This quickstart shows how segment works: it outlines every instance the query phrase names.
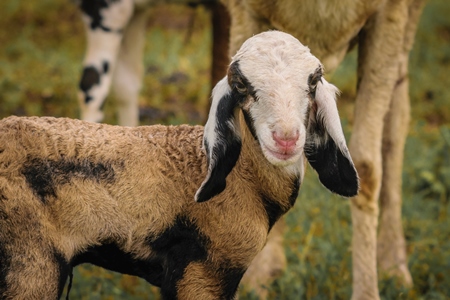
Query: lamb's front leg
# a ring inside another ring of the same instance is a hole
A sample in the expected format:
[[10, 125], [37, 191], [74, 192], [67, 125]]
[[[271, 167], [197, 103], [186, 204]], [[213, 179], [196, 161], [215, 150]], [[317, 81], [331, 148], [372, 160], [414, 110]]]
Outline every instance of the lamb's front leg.
[[79, 85], [79, 100], [81, 119], [94, 122], [100, 122], [104, 119], [102, 109], [106, 96], [108, 95], [117, 58], [121, 45], [123, 34], [133, 14], [134, 5], [132, 0], [123, 0], [107, 2], [99, 1], [84, 0], [80, 2], [80, 7], [84, 24], [85, 24], [87, 40], [87, 48], [83, 64], [83, 71]]
[[168, 289], [170, 285], [161, 287], [162, 299], [207, 300], [214, 300], [218, 299], [227, 300], [233, 300], [237, 299], [237, 293], [239, 282], [245, 270], [242, 268], [229, 266], [217, 267], [218, 266], [213, 267], [204, 262], [196, 261], [189, 264], [183, 272], [183, 277], [173, 284], [177, 289]]
[[259, 298], [261, 300], [267, 299], [268, 293], [270, 286], [284, 271], [287, 265], [287, 259], [284, 251], [283, 238], [285, 223], [284, 219], [280, 219], [274, 226], [270, 232], [267, 239], [267, 243], [261, 251], [254, 259], [244, 275], [242, 282], [242, 289], [246, 291], [255, 291]]

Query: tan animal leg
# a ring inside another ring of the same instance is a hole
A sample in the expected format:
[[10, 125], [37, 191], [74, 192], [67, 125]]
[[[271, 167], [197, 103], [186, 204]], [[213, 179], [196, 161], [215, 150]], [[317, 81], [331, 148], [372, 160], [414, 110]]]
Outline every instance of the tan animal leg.
[[[239, 268], [230, 269], [228, 270], [204, 265], [199, 262], [193, 262], [183, 271], [183, 278], [176, 284], [177, 290], [176, 299], [191, 300], [217, 300], [215, 299], [232, 300], [237, 299], [237, 293], [236, 293], [243, 271]], [[165, 295], [167, 299], [171, 298], [172, 291], [164, 291], [164, 286], [162, 289], [163, 298]]]
[[[256, 19], [255, 15], [252, 15], [249, 11], [244, 5], [243, 1], [239, 0], [228, 0], [224, 1], [221, 1], [225, 3], [229, 10], [229, 14], [234, 17], [231, 18], [230, 36], [229, 51], [230, 57], [234, 56], [234, 55], [243, 43], [250, 37], [255, 34], [271, 29], [271, 27], [268, 21], [260, 19]], [[245, 27], [239, 25], [241, 24], [246, 24]]]
[[[410, 110], [408, 92], [408, 79], [403, 71], [401, 76], [394, 91], [389, 112], [386, 116], [383, 137], [382, 155], [383, 157], [383, 171], [382, 186], [380, 194], [380, 222], [377, 249], [377, 254], [380, 271], [386, 272], [393, 275], [397, 275], [403, 278], [404, 282], [408, 285], [412, 285], [412, 279], [407, 267], [407, 261], [405, 243], [401, 217], [401, 182], [403, 155], [404, 145], [408, 131], [409, 115]], [[402, 62], [401, 66], [405, 66]]]
[[404, 52], [402, 56], [399, 60], [398, 77], [396, 85], [393, 93], [389, 112], [386, 116], [383, 137], [383, 145], [382, 149], [383, 161], [383, 177], [380, 195], [380, 220], [377, 250], [378, 264], [381, 272], [385, 272], [390, 275], [395, 275], [401, 278], [406, 286], [412, 286], [412, 278], [407, 266], [406, 245], [403, 230], [401, 216], [401, 207], [402, 203], [401, 184], [404, 147], [408, 130], [410, 112], [408, 70], [408, 56], [413, 42], [417, 24], [425, 1], [421, 0], [417, 0], [412, 3], [409, 10], [409, 20], [406, 28]]
[[[0, 282], [0, 299], [13, 299], [18, 300], [41, 299], [58, 299], [63, 290], [66, 279], [70, 271], [69, 265], [65, 258], [51, 246], [46, 243], [46, 237], [41, 233], [33, 232], [39, 230], [40, 224], [34, 222], [34, 217], [30, 217], [27, 221], [30, 222], [27, 228], [21, 224], [15, 224], [18, 230], [9, 231], [5, 229], [12, 244], [6, 244], [2, 250], [6, 251], [7, 255], [2, 258], [3, 267], [8, 271], [5, 273], [4, 282]], [[0, 225], [5, 225], [5, 223], [0, 222]], [[18, 214], [24, 213], [20, 210]], [[18, 243], [16, 239], [21, 239]]]
[[146, 9], [135, 11], [124, 33], [120, 51], [118, 57], [117, 64], [114, 73], [112, 88], [117, 103], [118, 123], [125, 126], [135, 126], [139, 125], [139, 105], [138, 103], [144, 70], [143, 69], [143, 56], [145, 41], [145, 28], [148, 14]]
[[382, 158], [381, 151], [384, 118], [387, 112], [398, 73], [398, 61], [403, 45], [405, 26], [408, 15], [408, 6], [406, 1], [391, 1], [386, 3], [384, 8], [371, 18], [366, 25], [360, 35], [359, 47], [358, 88], [355, 110], [355, 121], [350, 142], [350, 150], [361, 180], [360, 194], [352, 200], [351, 207], [353, 227], [352, 248], [353, 270], [353, 292], [352, 299], [379, 299], [377, 270], [376, 265], [376, 250], [378, 215], [379, 211], [378, 200], [381, 185], [382, 167]]
[[279, 277], [286, 267], [287, 263], [283, 245], [283, 234], [285, 226], [284, 220], [279, 220], [274, 226], [269, 234], [267, 243], [263, 249], [255, 258], [250, 266], [247, 270], [242, 280], [242, 288], [247, 291], [254, 290], [261, 300], [267, 298], [268, 289], [274, 280]]

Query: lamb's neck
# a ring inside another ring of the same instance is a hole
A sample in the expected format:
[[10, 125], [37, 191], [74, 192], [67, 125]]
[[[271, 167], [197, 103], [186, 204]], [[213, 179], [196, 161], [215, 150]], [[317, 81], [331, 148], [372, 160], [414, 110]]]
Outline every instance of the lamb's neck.
[[[252, 174], [256, 177], [256, 183], [259, 187], [261, 194], [261, 196], [269, 198], [273, 201], [277, 202], [281, 206], [287, 211], [294, 203], [297, 197], [302, 177], [301, 172], [291, 172], [284, 167], [276, 166], [270, 163], [265, 157], [258, 142], [251, 133], [247, 126], [241, 126], [242, 138], [241, 158], [238, 162], [239, 167], [245, 169], [251, 169]], [[300, 170], [304, 169], [302, 165], [299, 169]], [[303, 164], [303, 161], [299, 161], [299, 164]]]

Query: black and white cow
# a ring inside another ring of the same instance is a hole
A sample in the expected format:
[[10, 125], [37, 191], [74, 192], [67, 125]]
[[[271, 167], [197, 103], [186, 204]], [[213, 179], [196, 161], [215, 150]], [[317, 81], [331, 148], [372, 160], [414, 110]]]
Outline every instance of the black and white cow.
[[[79, 88], [78, 96], [81, 115], [81, 119], [94, 122], [101, 122], [104, 116], [103, 107], [105, 99], [111, 90], [115, 94], [118, 118], [118, 124], [126, 126], [135, 126], [139, 124], [138, 98], [142, 83], [142, 78], [144, 74], [143, 57], [145, 38], [145, 32], [149, 9], [153, 6], [163, 3], [178, 4], [187, 4], [194, 6], [199, 4], [206, 5], [211, 11], [213, 28], [217, 31], [217, 25], [227, 11], [218, 1], [210, 0], [73, 0], [79, 6], [86, 31], [87, 39], [87, 46]], [[216, 83], [222, 76], [226, 69], [229, 60], [226, 49], [216, 52], [225, 57], [219, 69], [213, 68], [212, 84]], [[227, 46], [228, 42], [228, 26], [219, 34], [214, 33], [213, 44], [218, 39]]]

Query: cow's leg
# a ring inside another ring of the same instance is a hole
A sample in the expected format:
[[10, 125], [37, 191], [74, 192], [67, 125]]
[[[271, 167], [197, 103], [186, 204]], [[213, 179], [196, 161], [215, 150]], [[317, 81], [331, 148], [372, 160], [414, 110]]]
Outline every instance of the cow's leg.
[[404, 74], [399, 79], [394, 91], [389, 112], [386, 116], [383, 137], [382, 153], [383, 161], [383, 169], [382, 186], [380, 194], [380, 221], [377, 248], [377, 256], [380, 269], [382, 271], [402, 276], [408, 285], [412, 284], [412, 279], [407, 267], [406, 251], [401, 216], [401, 182], [404, 144], [408, 130], [409, 114], [408, 80]]
[[[228, 6], [230, 17], [230, 30], [229, 53], [230, 58], [235, 55], [241, 46], [246, 40], [254, 35], [262, 32], [272, 28], [271, 27], [269, 21], [258, 18], [259, 19], [255, 19], [255, 16], [250, 13], [245, 5], [245, 1], [235, 0], [230, 0], [230, 2], [235, 2]], [[242, 26], [242, 24], [246, 24], [246, 26]]]
[[381, 186], [382, 172], [382, 148], [383, 124], [385, 116], [390, 106], [391, 98], [398, 72], [398, 61], [402, 51], [405, 26], [408, 15], [408, 8], [407, 1], [388, 1], [368, 22], [360, 34], [358, 65], [358, 89], [355, 110], [355, 120], [350, 145], [352, 157], [360, 177], [360, 191], [358, 196], [352, 198], [351, 208], [353, 228], [352, 245], [353, 275], [353, 292], [352, 299], [379, 299], [377, 268], [376, 261], [378, 216], [379, 212], [378, 200]]
[[105, 99], [109, 92], [113, 72], [116, 64], [116, 60], [120, 49], [123, 33], [127, 26], [133, 13], [134, 3], [130, 0], [121, 0], [108, 2], [96, 0], [83, 0], [80, 4], [80, 8], [82, 12], [82, 17], [85, 25], [87, 38], [87, 48], [83, 64], [83, 71], [79, 86], [79, 102], [81, 113], [81, 118], [88, 121], [99, 122], [103, 121], [103, 114], [102, 110]]
[[136, 10], [124, 34], [122, 44], [114, 73], [112, 87], [114, 95], [117, 101], [118, 124], [126, 126], [135, 126], [139, 125], [139, 94], [142, 84], [142, 80], [144, 75], [143, 60], [143, 56], [145, 41], [145, 32], [148, 14], [145, 8], [140, 10]]
[[406, 286], [412, 286], [412, 278], [407, 265], [406, 245], [403, 231], [401, 214], [402, 198], [402, 172], [404, 147], [408, 130], [410, 111], [408, 69], [408, 61], [409, 53], [412, 47], [418, 21], [424, 4], [424, 0], [416, 0], [411, 5], [409, 9], [409, 16], [405, 34], [403, 52], [399, 60], [396, 85], [395, 85], [390, 106], [390, 110], [386, 116], [383, 137], [382, 155], [383, 159], [383, 172], [382, 185], [380, 195], [380, 219], [377, 251], [378, 263], [380, 270], [389, 274], [398, 276], [402, 279]]

